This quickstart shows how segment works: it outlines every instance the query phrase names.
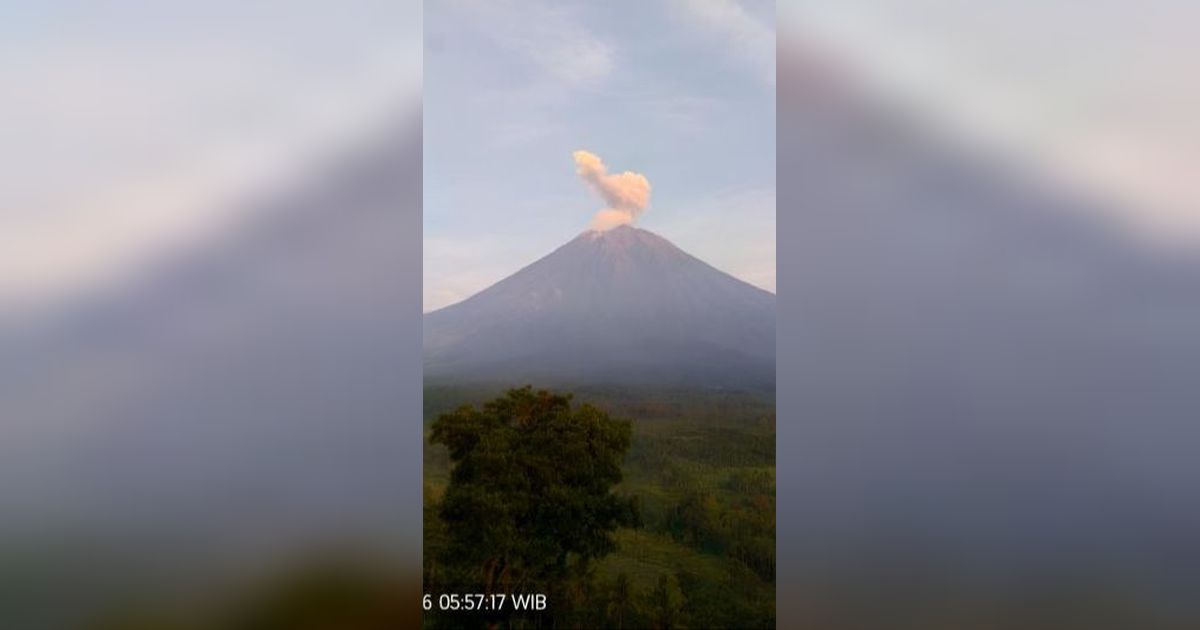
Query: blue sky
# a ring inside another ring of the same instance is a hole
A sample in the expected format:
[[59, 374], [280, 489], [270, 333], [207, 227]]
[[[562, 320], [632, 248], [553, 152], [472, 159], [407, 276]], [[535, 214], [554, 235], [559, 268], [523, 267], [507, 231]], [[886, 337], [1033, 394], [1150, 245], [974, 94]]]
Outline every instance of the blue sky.
[[[261, 195], [342, 147], [420, 111], [422, 4], [389, 0], [138, 1], [47, 0], [0, 4], [0, 70], [5, 89], [0, 148], [0, 300], [5, 306], [70, 295], [144, 266], [184, 241], [213, 240], [247, 208], [237, 197]], [[653, 185], [652, 205], [639, 222], [712, 263], [764, 288], [774, 288], [774, 3], [761, 0], [654, 0], [623, 2], [439, 0], [425, 7], [426, 306], [461, 299], [584, 230], [600, 203], [573, 175], [572, 150], [592, 150], [614, 170], [642, 172]], [[1021, 0], [985, 4], [953, 0], [780, 0], [777, 13], [788, 36], [843, 62], [884, 100], [923, 108], [946, 135], [980, 141], [983, 151], [1009, 153], [1042, 174], [1113, 203], [1096, 205], [1131, 233], [1195, 248], [1200, 239], [1200, 81], [1200, 39], [1195, 38], [1200, 3], [1186, 0]]]
[[458, 301], [519, 269], [583, 231], [603, 204], [576, 176], [572, 153], [581, 148], [602, 157], [610, 172], [633, 171], [646, 175], [652, 187], [651, 205], [636, 224], [657, 232], [706, 261], [770, 291], [775, 287], [775, 45], [774, 2], [569, 2], [454, 0], [426, 5], [424, 75], [425, 309], [429, 310]]

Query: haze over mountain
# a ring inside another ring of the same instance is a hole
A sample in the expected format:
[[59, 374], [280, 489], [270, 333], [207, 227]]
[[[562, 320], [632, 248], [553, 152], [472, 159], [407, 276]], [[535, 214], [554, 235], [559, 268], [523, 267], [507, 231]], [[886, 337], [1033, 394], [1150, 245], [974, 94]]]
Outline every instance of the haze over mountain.
[[426, 382], [560, 383], [693, 385], [711, 387], [774, 387], [776, 296], [708, 265], [652, 232], [625, 224], [605, 231], [588, 230], [546, 256], [466, 300], [427, 314], [424, 319], [424, 353]]

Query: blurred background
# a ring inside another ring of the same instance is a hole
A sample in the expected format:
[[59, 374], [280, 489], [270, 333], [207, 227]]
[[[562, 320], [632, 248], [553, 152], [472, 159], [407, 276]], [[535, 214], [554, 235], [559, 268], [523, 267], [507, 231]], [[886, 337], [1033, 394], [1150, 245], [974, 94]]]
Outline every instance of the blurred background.
[[820, 628], [1192, 628], [1200, 624], [1195, 588], [1200, 582], [1200, 458], [1200, 237], [1200, 124], [1197, 120], [1200, 6], [1176, 2], [1006, 2], [799, 0], [779, 3], [779, 297], [779, 414], [779, 571], [781, 624]]
[[[1191, 628], [1200, 624], [1194, 590], [1200, 579], [1200, 426], [1200, 179], [1198, 7], [1184, 2], [782, 0], [777, 64], [779, 335], [779, 626], [853, 628]], [[0, 119], [0, 378], [0, 626], [8, 628], [406, 627], [418, 596], [421, 6], [416, 2], [51, 2], [0, 6], [4, 100]]]
[[0, 164], [7, 175], [0, 190], [0, 628], [144, 627], [400, 627], [415, 623], [419, 598], [420, 362], [420, 4], [416, 2], [51, 2], [0, 5], [4, 98], [0, 118]]

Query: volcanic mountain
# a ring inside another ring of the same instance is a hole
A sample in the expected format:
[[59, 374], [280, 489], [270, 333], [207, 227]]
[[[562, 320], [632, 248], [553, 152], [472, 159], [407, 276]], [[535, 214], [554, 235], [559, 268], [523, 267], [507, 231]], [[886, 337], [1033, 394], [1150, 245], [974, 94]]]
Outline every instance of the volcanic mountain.
[[743, 388], [774, 387], [776, 295], [737, 279], [692, 256], [652, 232], [626, 225], [604, 231], [588, 230], [546, 256], [466, 300], [427, 314], [424, 319], [424, 362], [427, 382], [642, 384]]

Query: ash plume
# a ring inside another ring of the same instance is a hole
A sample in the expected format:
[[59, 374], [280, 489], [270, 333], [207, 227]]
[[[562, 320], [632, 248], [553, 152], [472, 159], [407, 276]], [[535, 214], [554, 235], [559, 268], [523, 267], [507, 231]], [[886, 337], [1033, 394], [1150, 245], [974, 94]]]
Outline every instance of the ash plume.
[[609, 174], [604, 163], [600, 157], [586, 150], [577, 150], [572, 154], [576, 165], [576, 172], [583, 181], [604, 200], [608, 207], [600, 210], [594, 215], [590, 227], [595, 230], [602, 231], [621, 225], [633, 223], [648, 207], [651, 189], [648, 179], [643, 174], [627, 171], [617, 174]]

